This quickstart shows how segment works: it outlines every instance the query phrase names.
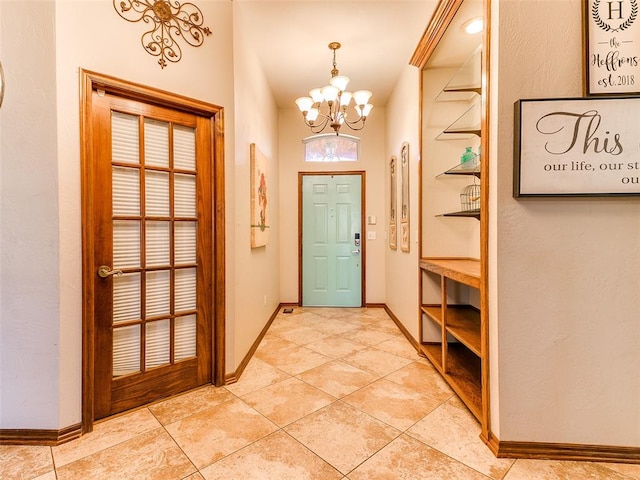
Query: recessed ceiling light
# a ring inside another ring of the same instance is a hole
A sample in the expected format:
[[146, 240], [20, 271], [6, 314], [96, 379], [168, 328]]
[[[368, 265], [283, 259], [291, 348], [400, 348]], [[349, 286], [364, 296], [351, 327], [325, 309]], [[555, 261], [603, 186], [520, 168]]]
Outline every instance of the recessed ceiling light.
[[481, 32], [483, 29], [483, 19], [479, 17], [476, 17], [465, 22], [462, 27], [466, 33], [471, 34], [475, 34]]

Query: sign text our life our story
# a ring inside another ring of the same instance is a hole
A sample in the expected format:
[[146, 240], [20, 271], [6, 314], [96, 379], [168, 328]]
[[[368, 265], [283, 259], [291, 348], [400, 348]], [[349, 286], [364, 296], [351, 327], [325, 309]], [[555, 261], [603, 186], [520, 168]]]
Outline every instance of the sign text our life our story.
[[521, 100], [516, 103], [515, 196], [540, 195], [640, 195], [640, 98], [603, 98], [579, 99]]

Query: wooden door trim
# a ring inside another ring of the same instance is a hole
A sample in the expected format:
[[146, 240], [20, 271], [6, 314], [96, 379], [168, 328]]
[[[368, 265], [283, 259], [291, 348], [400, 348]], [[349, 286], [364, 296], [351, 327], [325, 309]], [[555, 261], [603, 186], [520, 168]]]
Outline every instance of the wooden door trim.
[[158, 89], [137, 84], [87, 70], [80, 69], [80, 107], [82, 242], [82, 333], [83, 337], [82, 354], [82, 432], [87, 433], [93, 430], [95, 394], [93, 380], [93, 371], [95, 362], [94, 323], [95, 292], [93, 287], [95, 239], [95, 222], [91, 214], [93, 200], [89, 194], [89, 181], [95, 176], [91, 150], [96, 133], [92, 129], [91, 112], [92, 92], [102, 90], [107, 93], [132, 100], [186, 112], [207, 118], [211, 121], [212, 156], [213, 161], [211, 182], [213, 186], [212, 198], [213, 232], [213, 282], [212, 353], [212, 381], [217, 385], [224, 385], [225, 359], [225, 211], [224, 194], [224, 123], [222, 107]]
[[366, 306], [366, 238], [365, 231], [366, 193], [366, 171], [331, 171], [327, 172], [323, 171], [321, 172], [298, 172], [298, 305], [302, 306], [303, 287], [302, 250], [302, 231], [303, 199], [303, 177], [307, 176], [336, 175], [357, 175], [361, 177], [361, 255], [362, 259], [361, 280], [361, 306]]

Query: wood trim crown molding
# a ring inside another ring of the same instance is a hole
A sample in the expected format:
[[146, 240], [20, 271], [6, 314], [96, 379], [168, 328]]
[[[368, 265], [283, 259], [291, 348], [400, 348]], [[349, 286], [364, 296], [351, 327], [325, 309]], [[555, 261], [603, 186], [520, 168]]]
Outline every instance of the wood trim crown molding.
[[423, 69], [459, 8], [462, 4], [464, 0], [440, 0], [434, 12], [422, 37], [419, 42], [409, 63], [414, 66]]

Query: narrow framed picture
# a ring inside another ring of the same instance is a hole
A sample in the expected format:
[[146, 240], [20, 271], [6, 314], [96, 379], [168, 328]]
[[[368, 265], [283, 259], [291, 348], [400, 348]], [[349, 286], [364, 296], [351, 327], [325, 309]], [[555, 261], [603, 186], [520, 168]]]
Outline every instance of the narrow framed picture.
[[401, 190], [401, 207], [400, 228], [401, 250], [405, 252], [410, 252], [409, 237], [410, 237], [409, 222], [409, 171], [410, 167], [409, 158], [409, 144], [405, 142], [402, 145], [400, 154], [401, 172], [402, 181]]
[[583, 0], [583, 23], [584, 53], [583, 67], [584, 73], [584, 92], [586, 96], [611, 95], [640, 95], [640, 35], [639, 0]]
[[395, 251], [397, 248], [397, 173], [396, 175], [397, 167], [397, 160], [396, 156], [392, 156], [389, 164], [390, 192], [390, 205], [389, 228], [389, 247]]
[[268, 195], [268, 184], [267, 159], [263, 153], [256, 147], [255, 143], [250, 143], [250, 162], [251, 180], [250, 184], [251, 194], [251, 248], [255, 248], [264, 246], [268, 244], [269, 234]]

